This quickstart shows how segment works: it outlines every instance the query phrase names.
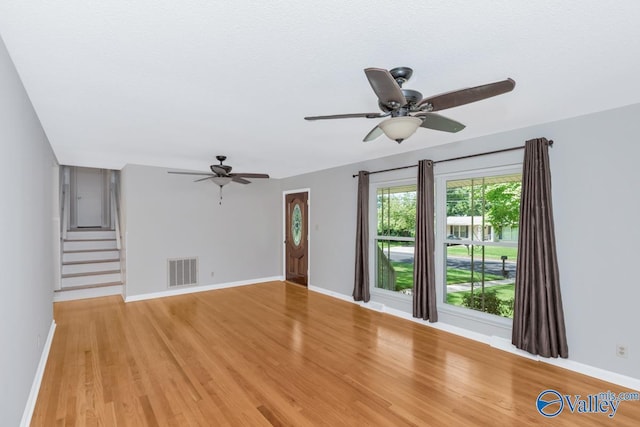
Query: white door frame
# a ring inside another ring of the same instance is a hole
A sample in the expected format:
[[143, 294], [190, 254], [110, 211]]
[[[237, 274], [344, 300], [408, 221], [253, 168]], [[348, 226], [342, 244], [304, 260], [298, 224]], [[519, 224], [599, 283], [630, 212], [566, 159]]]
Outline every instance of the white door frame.
[[286, 246], [285, 242], [287, 229], [286, 228], [286, 197], [288, 194], [299, 193], [307, 193], [307, 238], [307, 289], [310, 285], [310, 278], [311, 254], [311, 188], [303, 188], [302, 189], [286, 190], [282, 192], [282, 267], [282, 280], [286, 280]]

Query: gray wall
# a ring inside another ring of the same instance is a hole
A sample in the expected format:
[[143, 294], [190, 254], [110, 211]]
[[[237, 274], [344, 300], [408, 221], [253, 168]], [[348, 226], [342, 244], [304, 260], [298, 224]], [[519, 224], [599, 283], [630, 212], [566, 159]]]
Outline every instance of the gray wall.
[[126, 165], [121, 174], [126, 253], [126, 297], [167, 291], [167, 259], [191, 257], [199, 257], [199, 285], [221, 284], [277, 276], [281, 275], [280, 239], [282, 234], [281, 197], [278, 181], [254, 179], [250, 185], [231, 183], [223, 188], [223, 204], [219, 205], [219, 188], [211, 182], [192, 182], [198, 177], [168, 174], [167, 169], [135, 165]]
[[[640, 336], [637, 332], [637, 304], [640, 299], [640, 290], [634, 273], [640, 254], [637, 248], [640, 232], [635, 220], [639, 206], [637, 192], [640, 182], [636, 164], [640, 150], [637, 140], [640, 133], [640, 104], [615, 110], [464, 141], [286, 179], [282, 181], [282, 190], [307, 187], [311, 188], [311, 258], [310, 285], [348, 295], [352, 293], [354, 253], [354, 229], [356, 210], [356, 180], [351, 176], [360, 169], [375, 170], [416, 163], [421, 158], [441, 159], [521, 145], [528, 139], [543, 136], [556, 141], [550, 152], [553, 180], [553, 192], [559, 264], [571, 360], [640, 379]], [[486, 325], [446, 313], [441, 313], [441, 321], [485, 334], [506, 335]], [[489, 159], [483, 158], [438, 164], [435, 168], [436, 175], [456, 169], [476, 169], [487, 165]], [[615, 355], [616, 344], [627, 344], [631, 353], [626, 360]], [[409, 305], [384, 300], [387, 305], [409, 312]], [[428, 141], [428, 131], [405, 142], [418, 145], [420, 139]], [[374, 143], [385, 144], [392, 143], [382, 139]], [[509, 163], [513, 156], [507, 155], [504, 160]]]
[[0, 169], [0, 181], [2, 204], [0, 223], [2, 242], [0, 248], [0, 270], [2, 274], [2, 296], [0, 304], [0, 382], [3, 392], [0, 401], [0, 415], [2, 425], [13, 426], [19, 425], [47, 336], [53, 319], [52, 308], [54, 274], [53, 237], [52, 229], [57, 222], [53, 212], [54, 188], [53, 182], [57, 164], [47, 139], [2, 41], [0, 40], [0, 139], [2, 146], [3, 165]]

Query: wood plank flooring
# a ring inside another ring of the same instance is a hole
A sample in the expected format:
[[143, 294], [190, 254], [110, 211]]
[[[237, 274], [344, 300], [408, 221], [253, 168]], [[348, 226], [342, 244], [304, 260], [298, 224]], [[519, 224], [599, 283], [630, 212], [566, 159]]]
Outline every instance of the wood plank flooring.
[[156, 426], [362, 426], [541, 425], [640, 425], [640, 402], [622, 402], [613, 420], [602, 414], [571, 414], [567, 408], [558, 417], [547, 420], [536, 411], [536, 396], [547, 388], [571, 395], [627, 391], [621, 387], [510, 354], [473, 341], [328, 297], [285, 282], [267, 283], [124, 304], [120, 297], [55, 303], [54, 312], [57, 328], [31, 425], [40, 426]]

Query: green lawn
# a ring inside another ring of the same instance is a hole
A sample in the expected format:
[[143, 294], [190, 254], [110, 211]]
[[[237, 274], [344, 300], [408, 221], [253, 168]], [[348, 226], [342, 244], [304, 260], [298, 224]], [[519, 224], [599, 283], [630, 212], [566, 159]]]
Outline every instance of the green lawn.
[[[516, 260], [517, 256], [517, 248], [513, 247], [484, 246], [485, 259], [491, 259], [500, 260], [502, 256], [507, 256], [509, 260]], [[464, 245], [447, 246], [447, 255], [452, 256], [469, 257], [471, 254], [471, 248], [468, 248]], [[482, 256], [482, 250], [483, 246], [473, 246], [473, 255], [479, 260]]]
[[396, 273], [396, 291], [413, 287], [413, 264], [409, 263], [397, 262], [391, 261], [392, 266]]

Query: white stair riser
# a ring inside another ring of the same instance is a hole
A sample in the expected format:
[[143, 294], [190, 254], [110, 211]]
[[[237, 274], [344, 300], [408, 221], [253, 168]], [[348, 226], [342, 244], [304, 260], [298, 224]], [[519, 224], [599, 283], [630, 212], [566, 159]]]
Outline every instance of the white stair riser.
[[116, 235], [115, 231], [68, 231], [66, 237], [67, 240], [80, 240], [103, 239], [115, 239]]
[[115, 259], [120, 259], [119, 250], [112, 250], [110, 251], [87, 252], [69, 253], [63, 253], [63, 262], [72, 262], [93, 261]]
[[114, 295], [122, 295], [122, 285], [114, 285], [105, 287], [70, 290], [54, 293], [54, 302], [75, 300], [80, 299], [93, 298]]
[[85, 276], [78, 276], [72, 277], [62, 278], [61, 285], [62, 288], [75, 286], [94, 285], [105, 283], [117, 282], [121, 282], [121, 277], [120, 273], [112, 273], [110, 274], [91, 275]]
[[116, 240], [98, 240], [96, 241], [64, 241], [63, 246], [64, 251], [92, 250], [101, 249], [117, 249]]
[[97, 272], [106, 271], [120, 270], [120, 261], [114, 261], [110, 262], [88, 263], [78, 264], [62, 265], [62, 274], [65, 275], [69, 274], [88, 273], [93, 273]]

